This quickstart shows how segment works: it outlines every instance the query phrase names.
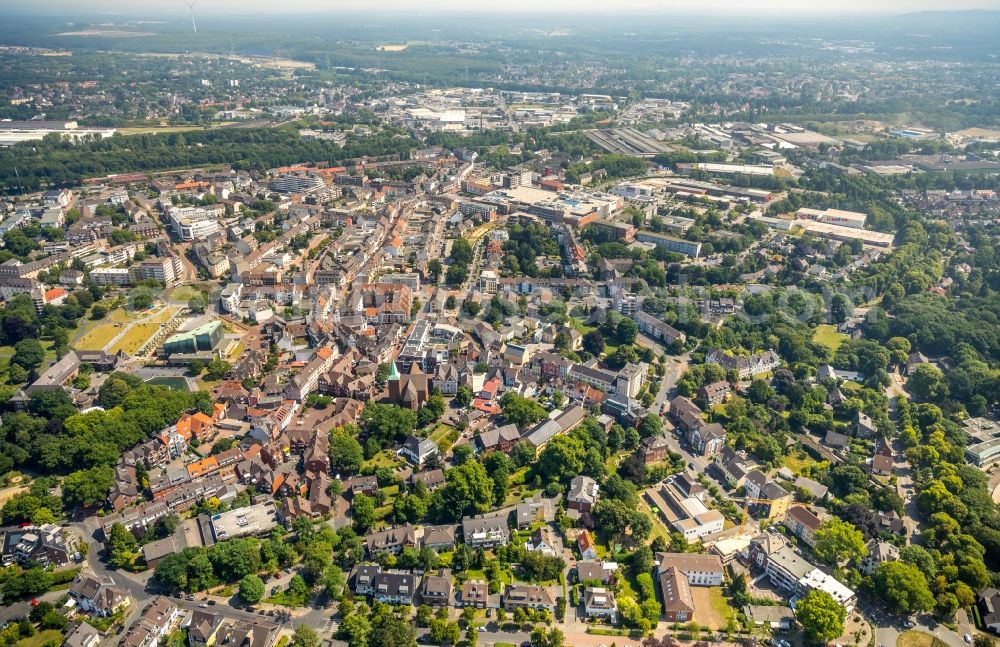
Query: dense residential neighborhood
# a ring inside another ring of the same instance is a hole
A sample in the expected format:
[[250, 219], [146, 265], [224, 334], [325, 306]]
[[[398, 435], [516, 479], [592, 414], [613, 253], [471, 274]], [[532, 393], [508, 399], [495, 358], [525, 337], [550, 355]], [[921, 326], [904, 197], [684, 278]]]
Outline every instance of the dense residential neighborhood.
[[[317, 62], [211, 53], [188, 3], [179, 54], [27, 46], [0, 46], [0, 423], [0, 647], [270, 647], [468, 645], [677, 647], [712, 642], [735, 646], [990, 647], [1000, 629], [1000, 256], [998, 127], [963, 83], [987, 87], [997, 70], [981, 64], [920, 62], [953, 85], [944, 99], [898, 59], [858, 40], [810, 39], [836, 65], [797, 62], [765, 80], [748, 62], [720, 64], [712, 94], [665, 80], [673, 71], [599, 63], [583, 41], [574, 67], [507, 34], [473, 43], [468, 34], [411, 47], [382, 42], [342, 60], [331, 54]], [[487, 49], [507, 62], [501, 75], [457, 78], [424, 56], [443, 42], [448, 56], [475, 57]], [[899, 115], [857, 103], [909, 97], [916, 87], [941, 100], [942, 121], [929, 107]], [[46, 38], [119, 38], [99, 24]], [[427, 79], [395, 66], [411, 53]], [[154, 26], [130, 26], [166, 48]], [[244, 45], [266, 37], [232, 28]], [[108, 86], [109, 60], [126, 83]], [[854, 67], [858, 51], [879, 60]]]

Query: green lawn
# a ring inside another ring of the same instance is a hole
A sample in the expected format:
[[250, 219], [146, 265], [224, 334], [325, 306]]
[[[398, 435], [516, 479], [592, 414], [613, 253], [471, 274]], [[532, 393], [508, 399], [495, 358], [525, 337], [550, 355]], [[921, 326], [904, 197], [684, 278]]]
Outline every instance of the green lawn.
[[430, 433], [428, 437], [433, 442], [438, 445], [440, 452], [445, 453], [450, 450], [451, 446], [458, 437], [458, 430], [451, 426], [443, 423], [438, 423], [434, 429]]
[[114, 353], [120, 350], [129, 355], [133, 355], [160, 330], [160, 325], [155, 323], [135, 323], [128, 330], [108, 351]]
[[855, 382], [851, 381], [844, 381], [840, 386], [841, 390], [845, 392], [849, 396], [853, 393], [857, 393], [861, 391], [863, 387], [859, 384]]
[[[486, 581], [487, 579], [484, 569], [469, 569], [465, 571], [468, 580], [477, 579]], [[513, 584], [513, 576], [509, 569], [501, 569], [501, 581], [505, 584]]]
[[816, 327], [812, 340], [828, 347], [831, 351], [836, 352], [839, 347], [849, 336], [842, 333], [838, 333], [833, 325], [824, 324]]
[[943, 646], [943, 643], [930, 634], [921, 631], [909, 630], [900, 634], [897, 640], [897, 647], [932, 647], [936, 643]]
[[375, 470], [383, 467], [394, 468], [402, 462], [395, 454], [388, 450], [384, 450], [362, 464], [362, 471]]
[[525, 483], [529, 473], [529, 468], [525, 467], [517, 471], [510, 476], [508, 495], [504, 503], [505, 506], [512, 505], [530, 497], [541, 491], [540, 487], [535, 488], [533, 483]]
[[[598, 329], [597, 326], [587, 325], [575, 318], [571, 317], [570, 320], [574, 329], [575, 329], [582, 335], [586, 335], [587, 333]], [[609, 338], [605, 336], [605, 354], [608, 355], [614, 353], [619, 346], [615, 343], [613, 338]]]
[[723, 587], [709, 587], [711, 605], [715, 613], [722, 622], [719, 628], [725, 627], [729, 619], [733, 614], [733, 609], [728, 598], [723, 593]]
[[41, 647], [47, 643], [53, 642], [57, 643], [61, 643], [64, 635], [58, 630], [50, 629], [36, 632], [33, 636], [22, 639], [15, 643], [16, 647]]
[[170, 292], [169, 296], [172, 300], [186, 302], [190, 300], [191, 298], [202, 295], [202, 291], [195, 285], [183, 285], [175, 288]]
[[794, 473], [798, 475], [802, 474], [804, 469], [808, 466], [816, 465], [818, 462], [811, 458], [806, 452], [802, 451], [797, 454], [793, 455], [790, 454], [783, 459], [783, 465], [789, 469]]
[[123, 331], [122, 327], [117, 327], [113, 324], [102, 324], [94, 328], [81, 336], [73, 346], [77, 349], [84, 350], [103, 350], [106, 345], [119, 334]]

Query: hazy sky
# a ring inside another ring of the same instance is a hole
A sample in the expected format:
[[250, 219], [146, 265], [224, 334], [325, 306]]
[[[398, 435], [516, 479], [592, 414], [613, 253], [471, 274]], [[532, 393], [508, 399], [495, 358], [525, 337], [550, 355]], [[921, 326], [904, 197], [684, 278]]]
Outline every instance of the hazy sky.
[[[295, 11], [318, 12], [326, 10], [372, 11], [387, 10], [422, 12], [441, 10], [468, 13], [478, 11], [502, 12], [513, 11], [567, 12], [608, 11], [619, 13], [630, 10], [696, 13], [719, 11], [738, 13], [775, 12], [818, 13], [905, 12], [929, 10], [1000, 9], [1000, 0], [703, 0], [693, 3], [689, 0], [525, 0], [503, 0], [498, 3], [457, 0], [199, 0], [195, 9], [205, 13], [228, 12], [288, 12]], [[0, 0], [0, 9], [8, 8], [22, 12], [65, 10], [78, 14], [111, 12], [168, 14], [178, 10], [186, 10], [182, 0], [87, 0], [83, 2], [68, 0], [33, 0], [27, 4], [21, 0]]]

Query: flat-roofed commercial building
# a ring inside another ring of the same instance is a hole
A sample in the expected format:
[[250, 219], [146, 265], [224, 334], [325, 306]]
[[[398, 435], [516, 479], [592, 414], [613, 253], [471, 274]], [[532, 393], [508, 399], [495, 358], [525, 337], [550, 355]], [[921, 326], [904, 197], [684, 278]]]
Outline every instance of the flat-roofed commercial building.
[[677, 253], [696, 258], [700, 255], [702, 243], [698, 242], [690, 241], [668, 235], [645, 230], [641, 230], [636, 235], [636, 240], [642, 242], [651, 243]]
[[839, 225], [807, 219], [796, 220], [793, 224], [801, 227], [809, 233], [819, 237], [842, 241], [858, 240], [865, 244], [880, 247], [891, 247], [894, 240], [894, 234], [873, 231], [865, 229]]
[[831, 224], [859, 229], [863, 229], [866, 221], [867, 215], [863, 213], [834, 209], [819, 210], [807, 208], [801, 208], [796, 212], [796, 216], [801, 219], [810, 219]]
[[659, 485], [646, 491], [645, 495], [647, 499], [657, 510], [667, 523], [683, 535], [690, 544], [706, 536], [722, 531], [724, 524], [724, 517], [719, 510], [708, 508], [704, 501], [705, 489], [688, 475], [683, 473], [672, 476]]
[[217, 542], [236, 537], [267, 534], [279, 524], [278, 512], [273, 502], [266, 502], [221, 513], [212, 516], [211, 521], [213, 536]]
[[972, 445], [966, 447], [966, 457], [969, 462], [981, 468], [989, 466], [1000, 460], [1000, 438], [995, 438], [990, 440]]

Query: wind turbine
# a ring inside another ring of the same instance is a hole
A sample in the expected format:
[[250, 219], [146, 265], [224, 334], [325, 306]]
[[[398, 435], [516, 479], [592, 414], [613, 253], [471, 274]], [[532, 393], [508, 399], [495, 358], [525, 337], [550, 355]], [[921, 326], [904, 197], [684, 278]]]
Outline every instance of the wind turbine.
[[196, 3], [196, 0], [189, 1], [191, 2], [185, 1], [188, 6], [190, 10], [192, 23], [193, 32], [197, 34], [197, 27], [195, 19], [194, 7]]

